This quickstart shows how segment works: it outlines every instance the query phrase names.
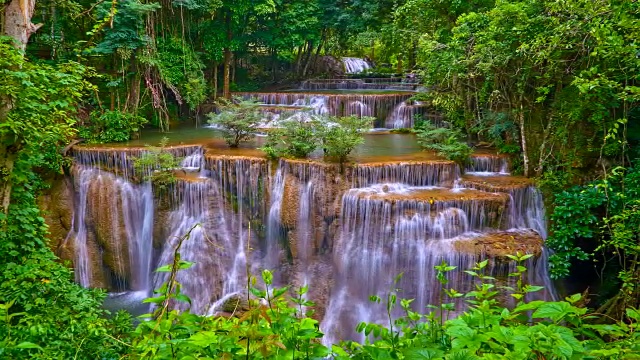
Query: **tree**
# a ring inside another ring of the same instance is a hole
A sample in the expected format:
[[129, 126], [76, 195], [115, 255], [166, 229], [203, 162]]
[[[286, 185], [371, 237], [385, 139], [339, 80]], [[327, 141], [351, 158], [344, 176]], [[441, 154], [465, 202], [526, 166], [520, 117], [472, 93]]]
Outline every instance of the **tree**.
[[322, 146], [326, 156], [334, 158], [340, 163], [341, 173], [348, 156], [356, 147], [364, 142], [364, 132], [371, 128], [375, 119], [371, 117], [365, 117], [349, 116], [347, 117], [329, 117], [324, 123], [324, 128], [322, 132]]
[[315, 150], [318, 146], [323, 126], [322, 119], [314, 116], [307, 118], [304, 116], [297, 117], [293, 116], [279, 123], [279, 128], [273, 129], [268, 132], [267, 140], [261, 150], [265, 152], [269, 158], [291, 157], [294, 158], [305, 158]]
[[38, 148], [46, 144], [52, 147], [45, 150], [55, 152], [58, 145], [65, 144], [74, 134], [75, 115], [81, 98], [94, 89], [85, 79], [94, 73], [78, 63], [61, 64], [55, 67], [44, 65], [33, 64], [25, 60], [20, 50], [15, 48], [12, 39], [0, 38], [0, 73], [3, 80], [0, 84], [0, 157], [2, 161], [0, 165], [2, 189], [2, 204], [4, 215], [8, 212], [11, 196], [13, 167], [18, 157], [33, 151], [42, 151]]
[[265, 115], [261, 108], [260, 104], [253, 100], [244, 100], [240, 98], [236, 98], [234, 103], [224, 99], [218, 100], [218, 113], [211, 113], [208, 115], [210, 124], [218, 126], [226, 142], [230, 147], [237, 148], [241, 142], [248, 141], [256, 134], [258, 127], [263, 121]]

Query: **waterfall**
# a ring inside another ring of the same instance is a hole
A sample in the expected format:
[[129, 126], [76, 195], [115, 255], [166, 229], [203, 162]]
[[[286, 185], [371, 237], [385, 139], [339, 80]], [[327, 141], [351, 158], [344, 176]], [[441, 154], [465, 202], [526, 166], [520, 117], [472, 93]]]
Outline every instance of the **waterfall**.
[[527, 186], [525, 187], [515, 188], [509, 191], [511, 202], [509, 218], [509, 223], [511, 228], [526, 228], [535, 230], [543, 239], [547, 239], [547, 228], [546, 217], [543, 198], [540, 190], [533, 186]]
[[74, 241], [75, 255], [74, 263], [75, 267], [75, 281], [84, 287], [88, 287], [92, 285], [92, 272], [88, 248], [87, 237], [87, 226], [85, 222], [87, 209], [87, 201], [88, 189], [92, 179], [100, 172], [93, 169], [81, 169], [76, 177], [77, 179], [78, 198], [77, 207], [74, 212], [72, 223], [72, 228], [64, 242]]
[[[93, 168], [79, 166], [75, 174], [77, 186], [77, 208], [74, 212], [73, 229], [67, 238], [73, 238], [76, 249], [76, 277], [78, 282], [84, 286], [92, 285], [92, 272], [103, 270], [90, 268], [102, 263], [109, 268], [114, 277], [112, 286], [119, 290], [149, 291], [151, 266], [154, 213], [153, 196], [150, 184], [134, 185], [124, 178]], [[97, 260], [99, 245], [102, 249], [102, 260]], [[93, 245], [95, 249], [91, 255], [88, 250]]]
[[300, 90], [310, 90], [314, 91], [331, 90], [388, 90], [411, 91], [416, 91], [420, 84], [406, 82], [401, 78], [383, 78], [379, 79], [373, 78], [365, 78], [363, 79], [315, 79], [303, 81], [300, 86]]
[[281, 249], [280, 242], [283, 235], [281, 229], [281, 219], [282, 205], [285, 182], [285, 175], [284, 162], [281, 160], [276, 171], [276, 175], [271, 188], [270, 199], [270, 203], [267, 221], [267, 231], [265, 255], [265, 265], [268, 270], [276, 270], [280, 264], [281, 257], [280, 250]]
[[[182, 157], [181, 166], [185, 171], [199, 172], [199, 176], [179, 177], [169, 194], [153, 194], [151, 183], [133, 183], [131, 157], [141, 155], [142, 149], [91, 148], [73, 150], [77, 161], [73, 173], [76, 197], [72, 228], [66, 240], [75, 251], [74, 264], [77, 281], [84, 286], [97, 286], [120, 292], [149, 293], [151, 286], [158, 287], [169, 278], [167, 272], [153, 273], [155, 267], [173, 263], [177, 242], [191, 230], [180, 251], [181, 259], [195, 263], [190, 269], [178, 271], [177, 279], [182, 285], [182, 292], [191, 298], [192, 304], [174, 304], [178, 309], [213, 315], [223, 311], [226, 300], [239, 296], [245, 297], [247, 270], [256, 276], [264, 268], [274, 271], [276, 285], [311, 286], [307, 298], [318, 305], [315, 309], [328, 343], [341, 339], [364, 340], [354, 329], [360, 321], [386, 323], [384, 305], [369, 302], [369, 295], [385, 296], [391, 289], [401, 289], [400, 297], [416, 299], [412, 305], [416, 311], [425, 312], [428, 304], [439, 303], [441, 295], [434, 268], [443, 260], [459, 269], [447, 274], [452, 286], [462, 292], [469, 291], [474, 283], [464, 271], [486, 257], [491, 260], [487, 271], [502, 284], [510, 284], [507, 274], [514, 269], [504, 256], [518, 251], [536, 255], [527, 262], [529, 283], [550, 286], [547, 292], [530, 295], [532, 299], [555, 298], [546, 270], [546, 253], [542, 245], [547, 233], [542, 195], [530, 180], [509, 175], [507, 158], [490, 154], [474, 155], [463, 177], [456, 163], [442, 160], [400, 161], [385, 157], [373, 162], [350, 165], [342, 172], [336, 164], [303, 160], [281, 160], [274, 170], [264, 158], [220, 155], [201, 146], [181, 146], [171, 150]], [[361, 101], [359, 97], [323, 95], [316, 98], [329, 111], [365, 112], [379, 110], [374, 100]], [[311, 100], [313, 96], [275, 93], [264, 95], [277, 101], [290, 102]], [[461, 300], [456, 309], [465, 309]], [[402, 277], [396, 284], [394, 279], [401, 273]]]
[[361, 58], [347, 57], [343, 57], [342, 59], [345, 69], [346, 74], [354, 74], [361, 73], [371, 68], [371, 65], [365, 60]]
[[[225, 255], [223, 245], [228, 238], [223, 211], [219, 205], [220, 201], [211, 180], [184, 182], [180, 184], [181, 189], [176, 195], [179, 206], [171, 212], [168, 218], [169, 234], [158, 261], [159, 266], [174, 263], [174, 254], [181, 238], [188, 236], [179, 250], [181, 259], [194, 263], [190, 269], [178, 271], [176, 279], [181, 285], [181, 291], [191, 298], [191, 311], [197, 313], [203, 313], [207, 311], [212, 301], [222, 297], [222, 277], [227, 270], [223, 261]], [[169, 279], [169, 272], [160, 272], [155, 274], [154, 287], [158, 288]], [[185, 309], [189, 304], [181, 303], [175, 306], [180, 309]]]
[[[148, 149], [144, 148], [104, 147], [74, 147], [72, 152], [75, 164], [99, 168], [111, 171], [119, 176], [128, 177], [134, 174], [134, 159], [142, 156]], [[166, 147], [164, 150], [179, 159], [185, 158], [198, 153], [202, 154], [202, 146], [198, 145], [180, 145]]]
[[[424, 104], [417, 102], [411, 104], [405, 101], [398, 104], [389, 115], [386, 121], [386, 127], [395, 129], [404, 128], [414, 128], [414, 118], [418, 115], [426, 116], [427, 108]], [[434, 124], [438, 126], [439, 121]]]
[[509, 165], [507, 156], [487, 155], [472, 155], [465, 169], [465, 172], [470, 175], [509, 175]]
[[253, 98], [263, 104], [271, 106], [305, 107], [310, 108], [312, 113], [319, 115], [325, 114], [335, 116], [374, 116], [378, 121], [377, 127], [383, 127], [387, 119], [397, 105], [405, 101], [411, 97], [413, 93], [407, 92], [400, 92], [376, 94], [340, 93], [336, 94], [318, 93], [308, 93], [283, 92], [279, 93], [234, 93], [235, 96], [239, 96], [247, 99]]
[[212, 174], [219, 184], [221, 193], [226, 194], [224, 198], [232, 241], [226, 244], [230, 259], [230, 265], [226, 271], [223, 292], [225, 297], [243, 291], [246, 285], [246, 269], [249, 256], [247, 252], [250, 246], [249, 240], [253, 239], [254, 244], [258, 242], [256, 233], [257, 229], [249, 229], [249, 222], [263, 219], [264, 207], [261, 203], [263, 200], [264, 188], [268, 170], [265, 161], [261, 159], [241, 158], [216, 158], [209, 161]]
[[413, 186], [444, 186], [448, 184], [452, 184], [459, 176], [459, 170], [457, 165], [453, 162], [439, 161], [432, 161], [428, 162], [400, 162], [380, 163], [362, 164], [356, 165], [353, 171], [353, 177], [352, 186], [357, 188], [367, 186], [372, 184], [389, 183], [395, 182]]
[[[437, 196], [446, 190], [439, 188], [414, 188], [399, 184], [380, 184], [367, 188], [351, 189], [343, 197], [341, 221], [341, 235], [334, 251], [334, 260], [339, 281], [333, 292], [344, 295], [331, 298], [322, 327], [323, 331], [329, 334], [327, 342], [347, 338], [358, 339], [353, 330], [359, 321], [383, 322], [385, 314], [384, 308], [367, 301], [370, 295], [384, 296], [391, 289], [397, 287], [402, 289], [402, 297], [415, 299], [416, 308], [424, 312], [426, 304], [437, 304], [440, 294], [437, 285], [428, 285], [434, 284], [435, 274], [434, 266], [444, 260], [448, 263], [465, 269], [472, 266], [475, 258], [454, 250], [452, 239], [471, 230], [481, 230], [485, 228], [486, 214], [491, 207], [498, 208], [505, 205], [473, 199], [467, 201], [449, 200], [437, 201]], [[415, 196], [421, 197], [420, 192], [433, 193], [429, 200], [416, 200]], [[404, 273], [402, 280], [394, 286], [393, 280], [399, 273]], [[355, 317], [351, 313], [354, 308], [358, 309], [359, 315]], [[451, 274], [463, 280], [466, 276], [459, 274]]]

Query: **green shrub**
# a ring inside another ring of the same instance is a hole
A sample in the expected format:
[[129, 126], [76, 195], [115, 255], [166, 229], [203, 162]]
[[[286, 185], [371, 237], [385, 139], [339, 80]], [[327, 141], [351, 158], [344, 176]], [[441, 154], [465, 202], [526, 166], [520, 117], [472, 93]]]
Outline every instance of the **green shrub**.
[[252, 139], [256, 133], [261, 122], [264, 116], [259, 103], [253, 100], [244, 100], [240, 98], [235, 98], [233, 103], [221, 97], [217, 104], [220, 113], [212, 113], [208, 114], [210, 124], [218, 125], [225, 141], [231, 147], [238, 147], [240, 143]]
[[421, 122], [416, 125], [415, 130], [418, 139], [418, 143], [424, 148], [437, 152], [438, 155], [454, 161], [462, 166], [468, 162], [469, 158], [473, 151], [466, 143], [462, 142], [462, 133], [458, 130], [445, 127], [436, 127], [427, 120]]
[[273, 129], [268, 132], [267, 139], [264, 146], [260, 150], [264, 151], [269, 158], [278, 158], [282, 157], [299, 158], [305, 158], [317, 148], [320, 140], [324, 125], [320, 119], [315, 118], [310, 121], [306, 121], [302, 119], [291, 119], [280, 122], [280, 128]]
[[142, 181], [150, 181], [157, 190], [161, 191], [165, 191], [177, 181], [174, 171], [180, 167], [180, 160], [174, 156], [171, 152], [167, 151], [168, 138], [164, 137], [158, 146], [146, 146], [147, 150], [138, 158], [134, 158], [134, 168], [138, 174], [142, 174]]
[[365, 117], [349, 116], [347, 117], [331, 117], [323, 122], [321, 140], [325, 155], [337, 159], [341, 166], [341, 170], [349, 155], [357, 145], [364, 143], [364, 136], [363, 131], [370, 129], [375, 119], [371, 117]]
[[[414, 311], [411, 307], [412, 300], [398, 298], [398, 290], [391, 290], [385, 298], [371, 296], [372, 301], [386, 304], [388, 324], [362, 323], [356, 329], [367, 337], [365, 344], [346, 342], [341, 347], [333, 346], [336, 359], [555, 359], [634, 359], [640, 356], [640, 333], [636, 330], [640, 322], [640, 312], [628, 307], [624, 320], [612, 324], [600, 325], [588, 321], [598, 317], [587, 314], [587, 309], [577, 305], [582, 298], [579, 294], [568, 297], [563, 301], [525, 301], [525, 295], [542, 289], [542, 287], [526, 285], [526, 268], [521, 264], [533, 255], [522, 255], [508, 256], [517, 264], [516, 271], [507, 275], [515, 280], [516, 287], [497, 287], [495, 278], [485, 275], [488, 261], [481, 262], [466, 273], [474, 278], [475, 290], [465, 294], [459, 292], [449, 286], [446, 273], [457, 268], [444, 263], [435, 267], [444, 297], [441, 304], [430, 306], [432, 312], [425, 314]], [[468, 305], [467, 311], [452, 319], [448, 319], [452, 311], [458, 310], [451, 301], [465, 298]], [[509, 308], [500, 305], [497, 294], [506, 292], [517, 301], [515, 307]], [[395, 319], [390, 315], [399, 308], [405, 314]]]
[[91, 124], [87, 127], [80, 129], [80, 135], [92, 143], [101, 143], [124, 142], [130, 140], [132, 136], [139, 132], [143, 125], [147, 123], [146, 119], [138, 115], [119, 111], [120, 110], [107, 110], [103, 112], [99, 111], [94, 111], [91, 115]]

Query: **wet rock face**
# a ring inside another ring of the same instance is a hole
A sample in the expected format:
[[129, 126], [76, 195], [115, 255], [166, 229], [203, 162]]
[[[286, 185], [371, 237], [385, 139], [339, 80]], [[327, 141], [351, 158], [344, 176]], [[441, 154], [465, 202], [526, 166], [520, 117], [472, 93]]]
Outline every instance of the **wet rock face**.
[[315, 57], [310, 60], [310, 74], [328, 74], [332, 76], [340, 76], [345, 74], [345, 69], [343, 63], [337, 57], [331, 56], [325, 55], [327, 56], [321, 56]]
[[[70, 179], [61, 177], [54, 180], [48, 190], [39, 197], [38, 203], [45, 221], [49, 229], [49, 244], [53, 251], [59, 255], [64, 260], [72, 261], [73, 257], [73, 250], [63, 243], [71, 229], [73, 217], [74, 200], [73, 185]], [[61, 248], [66, 246], [66, 250]]]
[[130, 278], [130, 266], [129, 251], [123, 209], [122, 194], [115, 178], [110, 176], [101, 176], [89, 186], [89, 192], [87, 196], [87, 222], [94, 233], [96, 241], [102, 250], [102, 257], [105, 265], [116, 275], [120, 278], [127, 280]]
[[455, 242], [455, 249], [460, 252], [470, 254], [482, 258], [489, 258], [504, 262], [510, 262], [506, 255], [513, 255], [518, 252], [522, 254], [532, 254], [536, 257], [541, 256], [544, 241], [537, 232], [527, 229], [519, 230], [486, 233], [480, 236], [465, 238]]

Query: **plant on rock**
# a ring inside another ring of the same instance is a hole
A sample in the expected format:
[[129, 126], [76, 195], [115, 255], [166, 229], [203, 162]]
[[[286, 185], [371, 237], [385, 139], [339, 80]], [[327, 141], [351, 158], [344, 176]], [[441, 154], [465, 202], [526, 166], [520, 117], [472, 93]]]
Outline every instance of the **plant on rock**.
[[464, 165], [468, 160], [473, 151], [466, 143], [462, 142], [463, 135], [459, 130], [446, 127], [436, 127], [427, 120], [421, 122], [416, 125], [415, 130], [419, 143], [423, 148], [435, 151], [441, 156], [454, 161], [460, 165]]
[[168, 141], [166, 137], [161, 140], [159, 146], [147, 146], [147, 150], [138, 158], [134, 159], [134, 168], [138, 174], [142, 174], [142, 180], [151, 182], [155, 188], [161, 191], [167, 190], [170, 186], [176, 182], [176, 178], [174, 170], [180, 167], [180, 163], [179, 159], [166, 149]]
[[240, 98], [235, 98], [233, 102], [222, 98], [217, 102], [219, 113], [209, 113], [209, 123], [218, 126], [227, 144], [231, 147], [238, 147], [240, 143], [251, 139], [256, 133], [261, 122], [263, 121], [264, 115], [260, 108], [260, 104], [253, 100], [244, 100]]
[[266, 153], [269, 158], [291, 157], [292, 158], [305, 158], [317, 148], [320, 137], [323, 132], [323, 121], [315, 116], [310, 119], [303, 117], [292, 117], [279, 123], [280, 127], [269, 131], [265, 145], [260, 149]]
[[370, 129], [375, 119], [371, 117], [366, 117], [349, 116], [345, 117], [330, 117], [327, 122], [324, 122], [325, 125], [322, 132], [322, 146], [326, 156], [334, 158], [339, 162], [342, 171], [348, 156], [354, 149], [357, 146], [364, 143], [364, 131]]

